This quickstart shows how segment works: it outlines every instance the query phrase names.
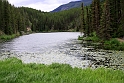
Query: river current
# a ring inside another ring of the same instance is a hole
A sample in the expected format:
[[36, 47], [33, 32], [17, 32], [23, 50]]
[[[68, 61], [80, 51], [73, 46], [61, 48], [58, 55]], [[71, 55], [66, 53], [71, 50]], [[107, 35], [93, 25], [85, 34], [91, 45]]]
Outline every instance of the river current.
[[31, 52], [35, 53], [40, 52], [42, 53], [52, 49], [55, 50], [53, 49], [58, 48], [59, 45], [62, 45], [67, 42], [71, 42], [71, 40], [77, 39], [78, 35], [80, 35], [80, 33], [76, 32], [58, 32], [54, 33], [36, 33], [28, 35], [21, 36], [10, 41], [3, 43], [0, 44], [0, 51], [5, 51], [18, 52], [22, 52], [33, 53]]
[[48, 65], [53, 63], [68, 64], [72, 66], [73, 67], [85, 68], [90, 67], [95, 68], [103, 66], [106, 67], [116, 68], [124, 70], [124, 52], [122, 51], [111, 51], [99, 49], [95, 49], [92, 47], [85, 47], [85, 45], [79, 43], [83, 41], [76, 40], [80, 34], [79, 32], [55, 32], [53, 33], [35, 33], [27, 35], [24, 35], [14, 39], [6, 42], [0, 43], [0, 60], [7, 59], [5, 58], [15, 57], [21, 60], [22, 60], [23, 63], [33, 63], [42, 64], [46, 64]]

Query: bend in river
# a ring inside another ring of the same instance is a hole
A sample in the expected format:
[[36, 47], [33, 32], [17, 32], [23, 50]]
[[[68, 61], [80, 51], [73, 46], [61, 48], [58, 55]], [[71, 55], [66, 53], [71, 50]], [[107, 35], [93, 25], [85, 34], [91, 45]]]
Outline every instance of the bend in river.
[[16, 38], [11, 41], [3, 43], [0, 45], [0, 51], [6, 51], [17, 52], [15, 53], [20, 52], [22, 52], [33, 53], [31, 52], [35, 53], [40, 52], [40, 53], [45, 51], [45, 52], [51, 49], [57, 48], [55, 47], [59, 45], [60, 45], [67, 42], [67, 41], [72, 39], [76, 39], [79, 34], [77, 31], [77, 33], [65, 32], [57, 32], [59, 33], [55, 32], [57, 33], [38, 33], [27, 35], [21, 36], [18, 38]]
[[[0, 43], [0, 59], [3, 59], [11, 57], [15, 57], [22, 60], [22, 62], [27, 63], [34, 63], [49, 64], [56, 63], [69, 64], [73, 67], [77, 67], [84, 68], [91, 67], [95, 68], [99, 65], [108, 67], [111, 66], [113, 67], [118, 66], [119, 69], [124, 69], [124, 65], [123, 67], [124, 62], [124, 58], [122, 57], [120, 57], [120, 55], [123, 56], [124, 54], [124, 52], [118, 51], [108, 51], [97, 49], [83, 47], [83, 45], [78, 42], [81, 42], [77, 40], [77, 37], [81, 34], [78, 32], [57, 32], [55, 33], [36, 33], [28, 35], [21, 36], [10, 41], [2, 43]], [[110, 59], [113, 57], [114, 57], [114, 59]], [[113, 55], [115, 56], [112, 56]]]

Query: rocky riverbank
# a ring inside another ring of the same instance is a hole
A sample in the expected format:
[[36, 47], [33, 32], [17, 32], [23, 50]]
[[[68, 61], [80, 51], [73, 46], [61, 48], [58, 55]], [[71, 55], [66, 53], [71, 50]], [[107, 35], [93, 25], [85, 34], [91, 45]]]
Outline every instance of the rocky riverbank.
[[12, 57], [15, 57], [22, 60], [23, 63], [34, 63], [41, 64], [45, 64], [49, 65], [53, 63], [68, 64], [69, 64], [73, 67], [83, 68], [87, 68], [89, 66], [90, 62], [89, 60], [83, 60], [76, 58], [78, 57], [68, 55], [57, 51], [50, 51], [52, 52], [47, 52], [43, 54], [39, 53], [19, 53], [17, 54], [10, 52], [1, 53], [0, 56], [0, 58], [1, 60]]
[[23, 63], [30, 63], [45, 64], [49, 65], [53, 63], [69, 64], [70, 65], [73, 67], [84, 68], [90, 67], [93, 68], [104, 67], [116, 69], [124, 70], [124, 52], [122, 51], [111, 51], [99, 49], [94, 49], [94, 48], [90, 46], [86, 47], [86, 45], [84, 48], [84, 45], [79, 43], [81, 41], [74, 40], [70, 43], [71, 42], [66, 42], [66, 43], [59, 46], [55, 49], [48, 50], [47, 52], [39, 53], [21, 53], [11, 52], [9, 51], [0, 53], [0, 58], [1, 60], [12, 57], [15, 57], [22, 60]]
[[[66, 54], [72, 55], [79, 58], [79, 59], [84, 60], [89, 60], [90, 62], [89, 67], [97, 68], [99, 67], [103, 67], [117, 69], [124, 70], [124, 51], [114, 51], [110, 50], [96, 49], [95, 47], [88, 44], [86, 44], [86, 42], [82, 44], [80, 44], [80, 41], [75, 41], [75, 43], [66, 43], [68, 44], [63, 46], [65, 46], [64, 49], [67, 48], [67, 50], [63, 52], [66, 52]], [[96, 47], [96, 44], [95, 45]]]

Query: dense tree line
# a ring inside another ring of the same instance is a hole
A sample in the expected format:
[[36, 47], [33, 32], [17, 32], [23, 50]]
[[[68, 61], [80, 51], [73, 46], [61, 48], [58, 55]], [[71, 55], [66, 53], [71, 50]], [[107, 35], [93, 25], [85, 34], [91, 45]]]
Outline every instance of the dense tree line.
[[29, 25], [24, 22], [27, 22], [26, 19], [22, 14], [18, 8], [16, 8], [10, 4], [9, 3], [7, 0], [0, 0], [0, 32], [8, 35], [15, 34], [16, 34], [20, 31], [23, 30], [21, 31], [26, 31], [26, 27], [24, 27]]
[[16, 34], [21, 31], [27, 32], [25, 31], [27, 31], [27, 27], [31, 28], [31, 30], [35, 32], [52, 31], [63, 31], [72, 30], [72, 29], [76, 31], [78, 31], [81, 26], [80, 13], [81, 12], [79, 8], [69, 9], [71, 10], [64, 11], [53, 13], [47, 12], [43, 12], [39, 10], [36, 10], [31, 8], [19, 7], [19, 8], [12, 6], [14, 5], [8, 4], [10, 3], [6, 0], [0, 0], [0, 33], [3, 33], [9, 35]]
[[99, 1], [101, 0], [93, 0], [91, 5], [87, 7], [84, 7], [82, 3], [82, 11], [83, 11], [82, 15], [83, 19], [82, 18], [83, 25], [83, 29], [86, 36], [92, 36], [92, 32], [93, 33], [95, 32], [98, 37], [104, 40], [104, 39], [107, 40], [111, 38], [122, 37], [124, 37], [124, 7], [123, 3], [124, 5], [124, 0], [102, 0], [102, 2]]

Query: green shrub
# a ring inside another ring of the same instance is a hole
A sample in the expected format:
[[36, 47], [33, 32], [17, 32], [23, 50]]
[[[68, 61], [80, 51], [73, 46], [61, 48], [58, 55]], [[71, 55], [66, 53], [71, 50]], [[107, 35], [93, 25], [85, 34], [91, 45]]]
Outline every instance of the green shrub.
[[98, 37], [96, 33], [97, 32], [94, 32], [90, 35], [92, 36], [89, 36], [83, 39], [86, 41], [87, 41], [99, 42], [100, 39]]
[[78, 40], [83, 40], [84, 37], [82, 36], [78, 36]]
[[99, 38], [95, 36], [91, 37], [87, 37], [86, 36], [85, 41], [88, 41], [99, 42]]
[[2, 35], [1, 34], [0, 39], [5, 40], [9, 40], [14, 38], [20, 35], [18, 34], [15, 34], [11, 35]]
[[105, 41], [104, 44], [104, 49], [109, 50], [124, 50], [124, 43], [120, 43], [117, 39], [114, 38], [108, 41]]
[[124, 51], [124, 43], [120, 43], [119, 48], [118, 46], [118, 50], [120, 50]]

